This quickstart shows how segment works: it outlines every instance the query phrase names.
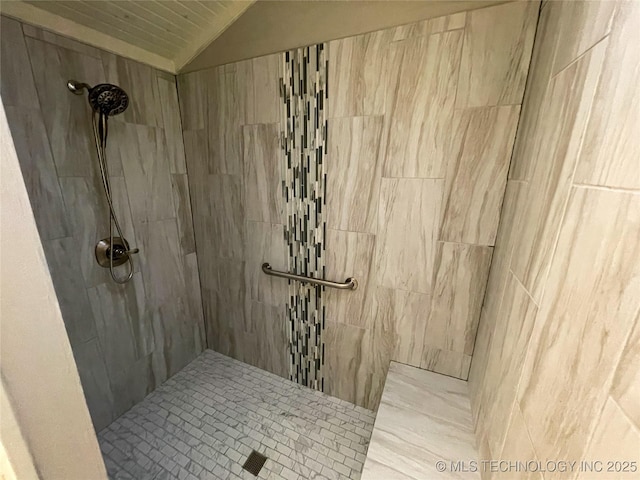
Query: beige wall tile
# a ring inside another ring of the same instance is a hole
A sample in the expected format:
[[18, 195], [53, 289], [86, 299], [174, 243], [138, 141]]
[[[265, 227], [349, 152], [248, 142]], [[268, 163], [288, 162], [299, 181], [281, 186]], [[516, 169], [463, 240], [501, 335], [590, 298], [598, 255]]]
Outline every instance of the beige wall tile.
[[[581, 459], [586, 462], [602, 462], [598, 467], [604, 470], [600, 472], [582, 472], [578, 474], [577, 479], [593, 479], [605, 474], [611, 478], [632, 479], [638, 476], [637, 465], [640, 449], [640, 432], [637, 426], [633, 424], [613, 399], [609, 397], [605, 405], [589, 445]], [[628, 463], [635, 462], [635, 469]]]
[[587, 120], [592, 107], [592, 103], [607, 44], [601, 43], [552, 80], [541, 118], [541, 127], [537, 134], [538, 158], [533, 169], [526, 206], [523, 212], [512, 268], [516, 275], [536, 300], [541, 298], [554, 244], [564, 211]]
[[640, 404], [637, 399], [640, 399], [640, 320], [637, 319], [635, 327], [628, 339], [617, 367], [611, 390], [611, 397], [615, 400], [626, 415], [638, 427], [640, 427]]
[[[636, 126], [640, 124], [640, 92], [637, 87], [640, 82], [640, 69], [626, 68], [620, 69], [621, 65], [640, 65], [640, 50], [631, 46], [640, 44], [640, 4], [636, 2], [622, 2], [618, 6], [618, 10], [614, 20], [614, 29], [610, 38], [601, 77], [585, 137], [584, 143], [575, 177], [575, 182], [615, 187], [640, 189], [640, 169], [637, 162], [640, 157], [640, 143], [638, 139]], [[605, 2], [608, 4], [598, 8], [609, 9], [614, 2]]]
[[491, 260], [492, 248], [480, 246], [438, 242], [435, 266], [435, 280], [427, 324], [424, 335], [424, 346], [448, 351], [463, 353], [470, 356], [472, 353]]
[[544, 297], [540, 307], [519, 389], [519, 401], [536, 450], [541, 458], [579, 458], [586, 445], [589, 434], [606, 400], [614, 369], [640, 307], [640, 248], [637, 240], [640, 236], [640, 194], [573, 188], [548, 278]]
[[468, 13], [456, 104], [457, 108], [485, 106], [519, 104], [522, 100], [536, 27], [539, 2], [512, 2], [506, 4], [475, 10]]
[[558, 27], [559, 17], [556, 5], [551, 8], [545, 8], [541, 10], [533, 50], [520, 119], [510, 166], [509, 178], [515, 180], [529, 180], [537, 155], [536, 135], [541, 117], [543, 103], [546, 97], [558, 38]]
[[416, 37], [428, 35], [445, 31], [455, 30], [465, 28], [467, 13], [463, 11], [458, 13], [446, 16], [433, 18], [418, 22], [399, 26], [393, 28], [393, 36], [392, 41], [398, 41]]
[[284, 306], [272, 306], [257, 302], [250, 302], [248, 306], [249, 312], [246, 314], [251, 316], [251, 323], [256, 324], [256, 347], [254, 360], [251, 364], [285, 378], [289, 378], [289, 348], [287, 328], [288, 323]]
[[326, 192], [326, 219], [328, 228], [358, 232], [375, 233], [381, 173], [383, 117], [370, 117], [340, 118], [329, 119], [329, 139], [327, 164], [325, 168], [330, 185]]
[[278, 133], [278, 128], [276, 124], [262, 124], [242, 127], [244, 153], [243, 157], [244, 173], [243, 178], [246, 215], [247, 220], [274, 223], [285, 223], [284, 202], [282, 188], [283, 169], [281, 163], [281, 156]]
[[189, 191], [188, 178], [186, 174], [172, 174], [171, 178], [173, 197], [173, 203], [176, 211], [182, 254], [185, 255], [195, 252], [195, 244], [190, 197]]
[[215, 242], [217, 255], [223, 258], [231, 258], [240, 259], [244, 258], [243, 246], [244, 242], [244, 226], [245, 211], [241, 180], [239, 176], [233, 175], [210, 175], [207, 184], [209, 194], [208, 203], [210, 215], [205, 226], [208, 237], [208, 242]]
[[501, 307], [496, 319], [496, 324], [489, 348], [488, 359], [484, 381], [485, 387], [483, 402], [489, 405], [485, 412], [484, 421], [491, 426], [487, 433], [487, 437], [492, 451], [501, 452], [505, 438], [507, 425], [503, 421], [505, 412], [509, 411], [515, 400], [525, 358], [538, 308], [519, 282], [511, 273], [507, 282]]
[[390, 49], [389, 78], [387, 87], [386, 108], [386, 150], [382, 176], [389, 177], [443, 178], [447, 159], [450, 154], [450, 138], [463, 32], [459, 30], [415, 38], [393, 44]]
[[324, 296], [327, 315], [327, 319], [333, 322], [350, 324], [366, 328], [372, 328], [375, 321], [368, 313], [367, 304], [369, 300], [369, 293], [374, 287], [372, 271], [375, 248], [375, 235], [327, 229], [326, 238], [326, 250], [324, 257], [327, 278], [341, 283], [351, 276], [358, 281], [357, 291], [346, 290], [326, 289]]
[[[500, 455], [492, 458], [494, 460], [500, 460], [508, 462], [521, 462], [526, 465], [529, 462], [535, 462], [540, 461], [537, 456], [528, 433], [526, 425], [518, 404], [516, 401], [513, 405], [506, 429], [506, 437], [503, 448]], [[543, 480], [543, 476], [541, 472], [535, 471], [513, 471], [496, 472], [491, 475], [491, 478], [504, 479], [516, 478], [524, 480]], [[509, 410], [502, 411], [502, 418], [504, 418], [504, 413]]]
[[385, 81], [387, 76], [388, 60], [388, 51], [391, 35], [390, 30], [382, 30], [363, 35], [355, 36], [329, 42], [328, 47], [329, 77], [328, 86], [329, 90], [327, 118], [362, 116], [381, 115], [385, 113], [384, 94]]
[[286, 244], [284, 240], [284, 227], [279, 224], [246, 221], [245, 249], [246, 269], [246, 282], [247, 294], [251, 300], [274, 306], [284, 306], [288, 298], [288, 283], [286, 279], [269, 276], [262, 272], [262, 264], [268, 262], [274, 270], [288, 271], [288, 258], [286, 254]]
[[602, 2], [591, 0], [576, 2], [571, 1], [551, 2], [550, 8], [556, 10], [553, 14], [558, 16], [562, 26], [558, 31], [558, 46], [555, 57], [552, 73], [556, 74], [598, 42], [609, 33], [617, 2]]
[[447, 170], [445, 199], [440, 240], [483, 245], [493, 245], [495, 241], [510, 158], [520, 111], [519, 106], [506, 106], [490, 108], [458, 110], [454, 135], [456, 146], [453, 150]]
[[177, 79], [181, 119], [183, 131], [198, 130], [206, 128], [207, 122], [207, 100], [209, 93], [208, 87], [215, 77], [215, 69], [209, 69], [192, 73], [179, 75]]
[[438, 225], [441, 208], [443, 180], [423, 179], [382, 179], [380, 205], [378, 215], [378, 230], [376, 254], [377, 284], [381, 286], [413, 291], [419, 293], [430, 293], [432, 288], [432, 280], [434, 269], [435, 243], [438, 237]]
[[279, 83], [281, 72], [281, 54], [274, 54], [248, 60], [235, 64], [240, 90], [244, 96], [245, 114], [242, 124], [252, 124], [275, 123], [279, 122], [281, 106]]
[[466, 380], [468, 376], [471, 360], [471, 355], [467, 355], [463, 353], [434, 348], [425, 345], [423, 351], [420, 367], [434, 372]]
[[184, 144], [182, 137], [182, 129], [180, 117], [180, 107], [178, 102], [176, 82], [175, 77], [171, 76], [168, 78], [163, 75], [157, 75], [157, 79], [163, 118], [163, 127], [167, 141], [167, 146], [170, 169], [170, 173], [177, 173], [186, 174]]

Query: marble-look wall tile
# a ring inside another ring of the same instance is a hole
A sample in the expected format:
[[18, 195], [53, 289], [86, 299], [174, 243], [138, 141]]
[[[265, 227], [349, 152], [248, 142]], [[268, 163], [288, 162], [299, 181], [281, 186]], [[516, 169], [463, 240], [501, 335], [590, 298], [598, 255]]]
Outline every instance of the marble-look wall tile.
[[325, 333], [325, 359], [326, 363], [325, 384], [325, 393], [369, 409], [375, 410], [379, 404], [393, 348], [393, 327], [389, 324], [377, 323], [373, 329], [366, 329], [341, 323], [327, 322]]
[[389, 72], [386, 101], [386, 151], [383, 173], [384, 177], [406, 177], [443, 178], [447, 159], [450, 154], [450, 140], [463, 34], [459, 30], [420, 37], [394, 43], [390, 49]]
[[446, 176], [446, 191], [440, 239], [446, 241], [485, 245], [494, 245], [512, 148], [519, 116], [519, 106], [503, 106], [457, 111], [457, 120], [454, 134], [456, 147], [452, 151], [451, 158]]
[[492, 247], [438, 242], [434, 268], [435, 278], [424, 341], [425, 347], [436, 348], [453, 352], [459, 352], [471, 356], [473, 349], [492, 253]]
[[[71, 234], [72, 228], [68, 218], [59, 183], [53, 158], [50, 149], [47, 134], [39, 111], [26, 108], [7, 106], [5, 109], [13, 140], [19, 160], [24, 181], [26, 186], [41, 240], [61, 238]], [[4, 73], [1, 80], [4, 86], [5, 78]]]
[[[602, 73], [593, 107], [597, 115], [591, 114], [584, 139], [584, 143], [575, 177], [575, 182], [597, 185], [634, 189], [640, 189], [640, 170], [637, 159], [640, 158], [640, 143], [635, 126], [640, 125], [640, 93], [637, 86], [640, 82], [640, 69], [626, 68], [620, 70], [620, 65], [640, 65], [640, 49], [629, 46], [640, 44], [640, 4], [636, 2], [622, 2], [618, 3], [618, 8], [614, 21], [614, 30], [610, 37]], [[606, 2], [607, 5], [599, 8], [611, 8], [612, 2]]]
[[129, 97], [129, 105], [126, 111], [119, 116], [113, 117], [119, 121], [123, 120], [128, 123], [158, 127], [163, 127], [162, 99], [158, 85], [156, 70], [146, 65], [106, 52], [102, 52], [102, 60], [105, 77], [96, 83], [111, 83], [119, 86], [126, 91]]
[[61, 312], [63, 316], [68, 337], [73, 347], [96, 337], [97, 333], [92, 309], [84, 285], [82, 270], [74, 258], [78, 249], [77, 241], [72, 236], [59, 239], [52, 239], [42, 243], [53, 282]]
[[514, 2], [476, 10], [469, 12], [465, 29], [465, 38], [460, 69], [460, 77], [456, 103], [458, 108], [503, 105], [520, 104], [522, 100], [537, 22], [539, 2]]
[[274, 270], [288, 271], [288, 260], [286, 254], [286, 248], [284, 240], [284, 225], [247, 221], [246, 226], [245, 244], [246, 272], [246, 282], [247, 294], [251, 300], [274, 306], [284, 306], [288, 297], [288, 281], [285, 279], [269, 276], [262, 272], [262, 264], [268, 262]]
[[244, 98], [243, 103], [245, 107], [244, 117], [240, 122], [244, 125], [278, 123], [280, 114], [279, 85], [279, 79], [281, 75], [281, 54], [274, 54], [243, 61], [233, 65], [237, 73], [240, 91]]
[[26, 46], [20, 23], [5, 16], [0, 16], [0, 47], [1, 51], [0, 64], [2, 75], [0, 80], [2, 101], [5, 109], [10, 106], [18, 106], [33, 109], [39, 109], [39, 104]]
[[246, 114], [246, 99], [243, 94], [243, 76], [235, 71], [228, 71], [223, 67], [217, 67], [214, 71], [208, 86], [208, 97], [200, 100], [207, 103], [207, 130], [209, 137], [209, 172], [213, 174], [241, 174], [243, 166], [242, 157], [242, 133], [241, 126]]
[[328, 118], [366, 116], [381, 115], [385, 113], [385, 92], [384, 88], [387, 75], [388, 61], [388, 51], [392, 30], [382, 30], [366, 34], [349, 37], [329, 42], [329, 79], [328, 84], [331, 92], [328, 99]]
[[[535, 449], [531, 442], [526, 425], [518, 404], [514, 403], [508, 422], [505, 426], [507, 430], [504, 445], [500, 455], [491, 457], [493, 460], [498, 458], [510, 461], [535, 462], [541, 460], [537, 457]], [[534, 471], [518, 472], [518, 478], [524, 480], [544, 480], [542, 473], [531, 468]], [[491, 478], [506, 479], [513, 478], [514, 472], [500, 472], [492, 473]], [[501, 416], [504, 419], [504, 410]]]
[[398, 41], [420, 36], [428, 35], [445, 31], [455, 30], [465, 28], [467, 13], [463, 11], [455, 14], [434, 18], [393, 28], [393, 36], [392, 41]]
[[[471, 361], [471, 356], [460, 352], [456, 352], [437, 348], [432, 348], [425, 345], [423, 351], [420, 367], [427, 370], [465, 380], [467, 379]], [[429, 334], [425, 333], [425, 338]]]
[[516, 399], [518, 385], [529, 344], [531, 334], [538, 308], [526, 291], [511, 273], [507, 282], [501, 307], [496, 319], [494, 331], [489, 348], [488, 360], [486, 368], [486, 387], [483, 393], [488, 396], [488, 400], [483, 401], [489, 406], [485, 411], [483, 421], [492, 426], [486, 434], [492, 451], [498, 452], [502, 450], [508, 427], [500, 421]]
[[331, 289], [325, 291], [325, 305], [328, 320], [338, 323], [345, 323], [371, 329], [377, 320], [368, 315], [367, 303], [371, 300], [368, 294], [374, 282], [371, 270], [375, 248], [375, 235], [327, 229], [325, 242], [327, 247], [324, 255], [327, 278], [336, 281], [341, 282], [350, 277], [356, 278], [358, 282], [358, 289], [354, 291], [346, 291]]
[[611, 397], [617, 402], [619, 406], [636, 426], [640, 427], [640, 406], [637, 400], [640, 398], [640, 320], [636, 320], [636, 324], [631, 334], [628, 339], [616, 370], [611, 389]]
[[[640, 432], [637, 425], [633, 424], [612, 398], [608, 398], [605, 405], [589, 445], [581, 459], [587, 462], [604, 461], [605, 469], [610, 467], [609, 462], [621, 462], [620, 467], [624, 466], [626, 470], [615, 473], [615, 478], [626, 479], [631, 479], [637, 476], [637, 472], [632, 469], [628, 462], [637, 462], [638, 454], [640, 450]], [[579, 472], [576, 478], [582, 480], [594, 478], [595, 474], [586, 472]]]
[[183, 256], [195, 252], [195, 243], [192, 216], [190, 195], [189, 190], [188, 178], [186, 174], [172, 174], [171, 178], [173, 197], [173, 202], [177, 216], [178, 228], [180, 236], [180, 243]]
[[381, 322], [392, 325], [394, 330], [394, 348], [391, 358], [395, 361], [414, 366], [419, 367], [422, 359], [423, 343], [431, 296], [402, 290], [377, 287], [373, 291], [368, 302], [371, 311], [370, 318], [367, 318], [369, 324]]
[[432, 289], [432, 279], [434, 268], [435, 247], [438, 236], [443, 186], [444, 180], [426, 179], [388, 179], [384, 178], [381, 185], [380, 205], [378, 215], [378, 228], [376, 256], [377, 284], [382, 286], [429, 294]]
[[243, 154], [244, 174], [243, 178], [246, 218], [251, 221], [278, 223], [285, 223], [282, 187], [283, 171], [280, 156], [278, 128], [276, 124], [260, 124], [242, 127], [244, 153]]
[[242, 259], [244, 255], [243, 247], [244, 243], [244, 224], [245, 212], [242, 182], [239, 176], [231, 175], [210, 175], [208, 183], [210, 212], [210, 217], [207, 221], [210, 229], [207, 231], [209, 242], [215, 242], [217, 255], [224, 258]]
[[85, 342], [74, 345], [73, 350], [74, 357], [83, 388], [87, 405], [89, 409], [95, 430], [99, 431], [108, 425], [115, 419], [111, 386], [104, 362], [103, 353], [99, 342], [96, 337]]
[[613, 16], [618, 2], [611, 1], [603, 2], [589, 0], [580, 2], [564, 1], [551, 6], [556, 9], [555, 15], [559, 16], [562, 28], [558, 29], [558, 44], [552, 71], [553, 76], [566, 67], [609, 33]]
[[381, 147], [384, 117], [373, 117], [335, 118], [329, 120], [329, 148], [326, 171], [332, 186], [326, 191], [327, 227], [355, 232], [376, 233], [377, 208], [380, 191], [381, 160], [382, 156]]
[[541, 112], [543, 103], [546, 97], [558, 37], [557, 32], [559, 17], [557, 10], [559, 2], [553, 2], [553, 7], [542, 9], [539, 18], [528, 77], [523, 100], [521, 115], [510, 166], [509, 178], [515, 180], [529, 180], [532, 168], [536, 160], [535, 133], [541, 120]]
[[640, 243], [640, 194], [575, 188], [571, 192], [564, 223], [560, 230], [555, 256], [551, 265], [543, 300], [540, 306], [518, 392], [520, 405], [533, 442], [540, 457], [580, 458], [598, 415], [604, 405], [609, 392], [602, 386], [610, 385], [612, 372], [620, 357], [620, 347], [626, 341], [640, 310]]
[[59, 176], [91, 176], [93, 169], [93, 165], [96, 160], [95, 149], [91, 124], [91, 109], [85, 97], [71, 94], [66, 87], [66, 82], [70, 79], [77, 79], [92, 85], [104, 82], [104, 70], [99, 59], [55, 46], [32, 38], [27, 38], [27, 44], [39, 99], [42, 106], [41, 114], [44, 120], [57, 170]]
[[180, 116], [180, 110], [178, 102], [176, 82], [175, 77], [157, 73], [157, 79], [163, 118], [163, 127], [167, 141], [167, 154], [169, 159], [170, 173], [186, 173], [184, 146]]
[[165, 135], [163, 129], [141, 125], [130, 124], [123, 128], [120, 138], [113, 138], [113, 151], [121, 161], [131, 205], [132, 215], [135, 222], [144, 222], [161, 220], [177, 217], [173, 201], [173, 193]]
[[532, 171], [528, 197], [522, 216], [512, 267], [513, 271], [536, 300], [540, 300], [559, 226], [563, 216], [573, 174], [584, 136], [584, 133], [606, 49], [606, 42], [602, 42], [552, 80], [544, 107], [541, 125], [537, 135], [538, 157], [547, 161], [536, 161]]
[[[514, 238], [517, 233], [518, 220], [517, 213], [523, 208], [528, 186], [523, 182], [509, 181], [506, 188], [501, 215], [500, 225], [498, 231], [484, 298], [481, 315], [473, 353], [473, 359], [469, 376], [469, 387], [472, 397], [476, 398], [484, 388], [483, 383], [485, 377], [489, 353], [489, 347], [496, 325], [496, 319], [499, 313], [506, 284], [510, 274], [510, 266], [511, 256], [514, 246]], [[479, 419], [478, 412], [482, 402], [473, 402], [472, 409], [475, 419]]]

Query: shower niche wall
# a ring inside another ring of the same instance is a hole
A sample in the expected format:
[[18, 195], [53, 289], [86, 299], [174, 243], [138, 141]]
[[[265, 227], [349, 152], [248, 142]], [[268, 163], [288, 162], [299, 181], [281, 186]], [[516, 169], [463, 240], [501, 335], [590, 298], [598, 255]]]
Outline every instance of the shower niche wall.
[[[463, 379], [467, 379], [530, 59], [539, 6], [538, 2], [516, 2], [457, 14], [177, 76], [209, 348], [291, 379], [315, 378], [326, 393], [376, 410], [390, 359]], [[315, 231], [306, 244], [312, 273], [335, 281], [354, 276], [360, 285], [356, 291], [320, 290], [321, 301], [315, 300], [316, 290], [264, 275], [260, 266], [267, 261], [276, 270], [291, 270], [298, 256], [291, 246], [291, 224]], [[297, 297], [312, 298], [303, 317], [290, 314]], [[286, 153], [292, 130], [298, 135], [298, 148], [293, 163]], [[305, 188], [318, 194], [310, 205]], [[292, 175], [302, 188], [290, 189]]]
[[[131, 407], [162, 382], [190, 362], [205, 347], [203, 318], [175, 78], [149, 67], [2, 16], [2, 97], [44, 250], [94, 425], [99, 430]], [[98, 266], [93, 252], [97, 241], [108, 236], [109, 212], [101, 183], [91, 124], [91, 113], [86, 97], [72, 95], [65, 85], [70, 78], [90, 84], [111, 83], [121, 86], [129, 95], [130, 104], [124, 113], [110, 118], [107, 154], [114, 208], [131, 245], [141, 248], [134, 261], [132, 280], [122, 286], [113, 282], [107, 269]]]

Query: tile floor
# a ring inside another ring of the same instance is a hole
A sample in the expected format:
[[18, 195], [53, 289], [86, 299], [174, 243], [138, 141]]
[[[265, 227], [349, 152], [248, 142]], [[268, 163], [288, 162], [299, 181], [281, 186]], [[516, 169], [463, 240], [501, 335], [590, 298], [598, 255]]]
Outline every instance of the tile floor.
[[142, 401], [99, 433], [98, 438], [109, 476], [113, 479], [252, 479], [257, 478], [241, 468], [253, 449], [269, 457], [257, 479], [359, 479], [365, 458], [375, 417], [373, 412], [315, 391], [217, 353], [208, 350], [159, 387]]

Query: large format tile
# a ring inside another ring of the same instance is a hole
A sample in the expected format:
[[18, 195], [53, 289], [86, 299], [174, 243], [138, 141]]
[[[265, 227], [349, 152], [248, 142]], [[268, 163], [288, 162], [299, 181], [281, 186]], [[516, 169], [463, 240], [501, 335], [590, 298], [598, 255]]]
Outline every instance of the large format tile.
[[179, 101], [182, 127], [184, 131], [199, 130], [205, 129], [207, 124], [207, 103], [206, 99], [209, 92], [208, 87], [214, 75], [214, 68], [201, 71], [179, 75], [177, 79]]
[[158, 73], [157, 78], [163, 117], [163, 127], [167, 141], [167, 146], [170, 169], [171, 173], [186, 173], [184, 146], [182, 135], [182, 129], [180, 115], [180, 107], [178, 101], [178, 96], [175, 77], [168, 75]]
[[393, 43], [390, 49], [389, 77], [386, 102], [387, 126], [386, 152], [383, 173], [384, 177], [408, 177], [439, 178], [444, 177], [446, 161], [450, 154], [450, 141], [462, 41], [462, 31], [457, 30]]
[[234, 66], [237, 72], [240, 92], [244, 96], [243, 103], [245, 107], [244, 117], [241, 121], [242, 125], [263, 124], [271, 124], [279, 122], [281, 104], [279, 86], [279, 79], [281, 75], [281, 54], [273, 54], [239, 62]]
[[262, 369], [285, 378], [289, 378], [289, 345], [287, 328], [288, 322], [283, 304], [276, 306], [250, 301], [247, 305], [246, 315], [251, 316], [250, 323], [256, 325], [256, 349], [245, 361]]
[[76, 240], [72, 236], [59, 239], [52, 239], [42, 243], [49, 268], [67, 333], [71, 344], [74, 347], [93, 338], [97, 335], [95, 321], [85, 287], [81, 268], [74, 258], [77, 254], [78, 248]]
[[592, 108], [592, 103], [606, 49], [606, 43], [602, 42], [554, 78], [549, 88], [548, 98], [545, 103], [536, 140], [539, 158], [546, 161], [536, 161], [532, 171], [527, 199], [522, 215], [511, 268], [536, 301], [540, 300], [558, 230], [564, 211], [576, 163], [579, 157], [586, 124]]
[[362, 476], [364, 480], [384, 479], [463, 478], [479, 478], [479, 473], [448, 471], [443, 473], [436, 469], [438, 461], [443, 461], [448, 465], [462, 459], [467, 462], [477, 460], [466, 382], [392, 362], [389, 371], [380, 407], [377, 416]]
[[410, 24], [398, 26], [393, 28], [393, 36], [392, 41], [398, 41], [410, 38], [428, 35], [445, 31], [463, 29], [466, 23], [467, 12], [464, 11], [451, 15], [433, 18]]
[[129, 124], [120, 129], [120, 134], [118, 138], [113, 138], [113, 146], [112, 150], [121, 161], [130, 200], [131, 212], [135, 222], [144, 222], [162, 220], [176, 217], [175, 208], [173, 202], [173, 191], [169, 169], [169, 161], [164, 132], [161, 128]]
[[[531, 442], [526, 425], [518, 404], [515, 403], [511, 412], [511, 416], [507, 418], [506, 433], [506, 437], [503, 448], [500, 455], [493, 456], [493, 459], [498, 459], [531, 462], [536, 462], [540, 461], [536, 454], [536, 451]], [[518, 478], [524, 480], [543, 480], [544, 478], [541, 472], [532, 469], [525, 472], [518, 472]], [[515, 472], [511, 471], [499, 472], [492, 474], [491, 478], [512, 479]], [[504, 410], [501, 416], [504, 419]]]
[[556, 74], [589, 49], [609, 33], [614, 12], [619, 2], [611, 1], [604, 2], [589, 0], [578, 2], [566, 1], [557, 3], [551, 2], [550, 8], [555, 9], [554, 14], [559, 16], [559, 20], [564, 28], [558, 29], [558, 43], [552, 73]]
[[22, 32], [21, 23], [2, 15], [0, 19], [0, 41], [1, 55], [0, 59], [2, 75], [0, 79], [2, 101], [5, 109], [10, 106], [16, 106], [34, 109], [39, 109], [39, 103], [25, 41]]
[[273, 306], [284, 306], [288, 298], [288, 280], [266, 275], [262, 270], [262, 264], [266, 262], [270, 264], [274, 270], [288, 271], [288, 258], [286, 254], [286, 245], [284, 237], [284, 227], [279, 224], [275, 224], [247, 221], [245, 238], [246, 282], [247, 294], [251, 300]]
[[[640, 93], [637, 86], [640, 82], [640, 68], [620, 68], [621, 65], [640, 65], [640, 49], [632, 47], [640, 43], [640, 2], [618, 2], [613, 32], [610, 36], [602, 72], [585, 137], [575, 177], [575, 182], [633, 189], [640, 189], [640, 169], [637, 162], [640, 157], [640, 144], [635, 126], [640, 125]], [[614, 2], [605, 2], [607, 5], [600, 8], [610, 8]]]
[[285, 223], [282, 186], [283, 172], [277, 124], [261, 124], [242, 127], [244, 177], [243, 178], [246, 219], [252, 221], [276, 223]]
[[240, 177], [233, 175], [209, 175], [207, 185], [209, 196], [208, 201], [210, 218], [206, 218], [205, 231], [209, 242], [215, 242], [217, 255], [221, 257], [229, 258], [242, 259], [244, 255], [243, 248], [244, 242], [245, 214], [244, 199], [242, 191], [242, 183]]
[[328, 100], [328, 118], [379, 115], [385, 114], [384, 90], [387, 73], [387, 54], [391, 37], [391, 30], [383, 30], [362, 35], [349, 37], [329, 42], [329, 82], [330, 94]]
[[50, 144], [57, 170], [59, 176], [90, 176], [96, 159], [91, 120], [91, 109], [85, 96], [77, 96], [68, 91], [66, 84], [68, 80], [73, 79], [93, 85], [104, 82], [104, 70], [99, 59], [68, 50], [31, 38], [26, 38], [39, 99], [42, 106], [41, 114], [46, 126]]
[[460, 108], [471, 107], [518, 104], [522, 101], [537, 22], [539, 2], [513, 2], [502, 5], [475, 10], [468, 13], [460, 72], [459, 88], [457, 93], [456, 106]]
[[617, 367], [613, 382], [611, 389], [611, 396], [630, 419], [640, 428], [640, 406], [637, 401], [640, 396], [640, 320], [636, 320], [636, 324], [634, 329], [628, 339]]
[[446, 189], [440, 239], [446, 241], [485, 245], [494, 245], [497, 231], [511, 153], [519, 116], [519, 106], [504, 106], [500, 107], [458, 110], [457, 114], [454, 143], [456, 144], [446, 173]]
[[46, 130], [38, 110], [9, 106], [5, 109], [17, 155], [20, 163], [22, 174], [41, 239], [61, 238], [71, 234], [72, 229], [63, 200], [54, 162], [50, 149]]
[[551, 265], [543, 300], [540, 306], [518, 392], [523, 414], [539, 456], [543, 458], [579, 458], [588, 440], [588, 435], [606, 401], [613, 370], [620, 357], [620, 352], [636, 320], [640, 305], [640, 246], [637, 241], [640, 236], [640, 194], [573, 188], [557, 244], [557, 254]]
[[375, 233], [381, 173], [383, 116], [371, 117], [337, 118], [329, 119], [329, 146], [326, 170], [330, 185], [326, 192], [326, 219], [328, 228], [356, 232]]
[[425, 347], [463, 353], [470, 356], [473, 352], [473, 348], [492, 255], [492, 247], [438, 242], [435, 266], [435, 280], [424, 338]]
[[194, 234], [188, 178], [186, 174], [172, 174], [171, 177], [173, 196], [173, 201], [177, 217], [178, 226], [180, 237], [180, 242], [182, 250], [182, 254], [185, 255], [195, 252], [195, 243]]
[[371, 269], [375, 250], [375, 235], [365, 234], [328, 229], [326, 235], [326, 252], [324, 256], [326, 277], [331, 280], [342, 282], [347, 278], [354, 277], [358, 282], [358, 287], [356, 291], [349, 290], [327, 289], [325, 293], [325, 304], [328, 318], [333, 322], [351, 324], [366, 328], [373, 328], [373, 322], [378, 321], [366, 314], [367, 310], [368, 294], [374, 283]]
[[[424, 345], [420, 368], [441, 374], [465, 380], [467, 379], [471, 361], [471, 355], [460, 352]], [[424, 337], [428, 337], [427, 333]]]
[[378, 230], [376, 254], [377, 282], [380, 286], [402, 289], [420, 293], [430, 293], [432, 289], [432, 281], [434, 266], [435, 245], [437, 240], [442, 198], [443, 180], [425, 179], [382, 179], [381, 194], [378, 216]]

